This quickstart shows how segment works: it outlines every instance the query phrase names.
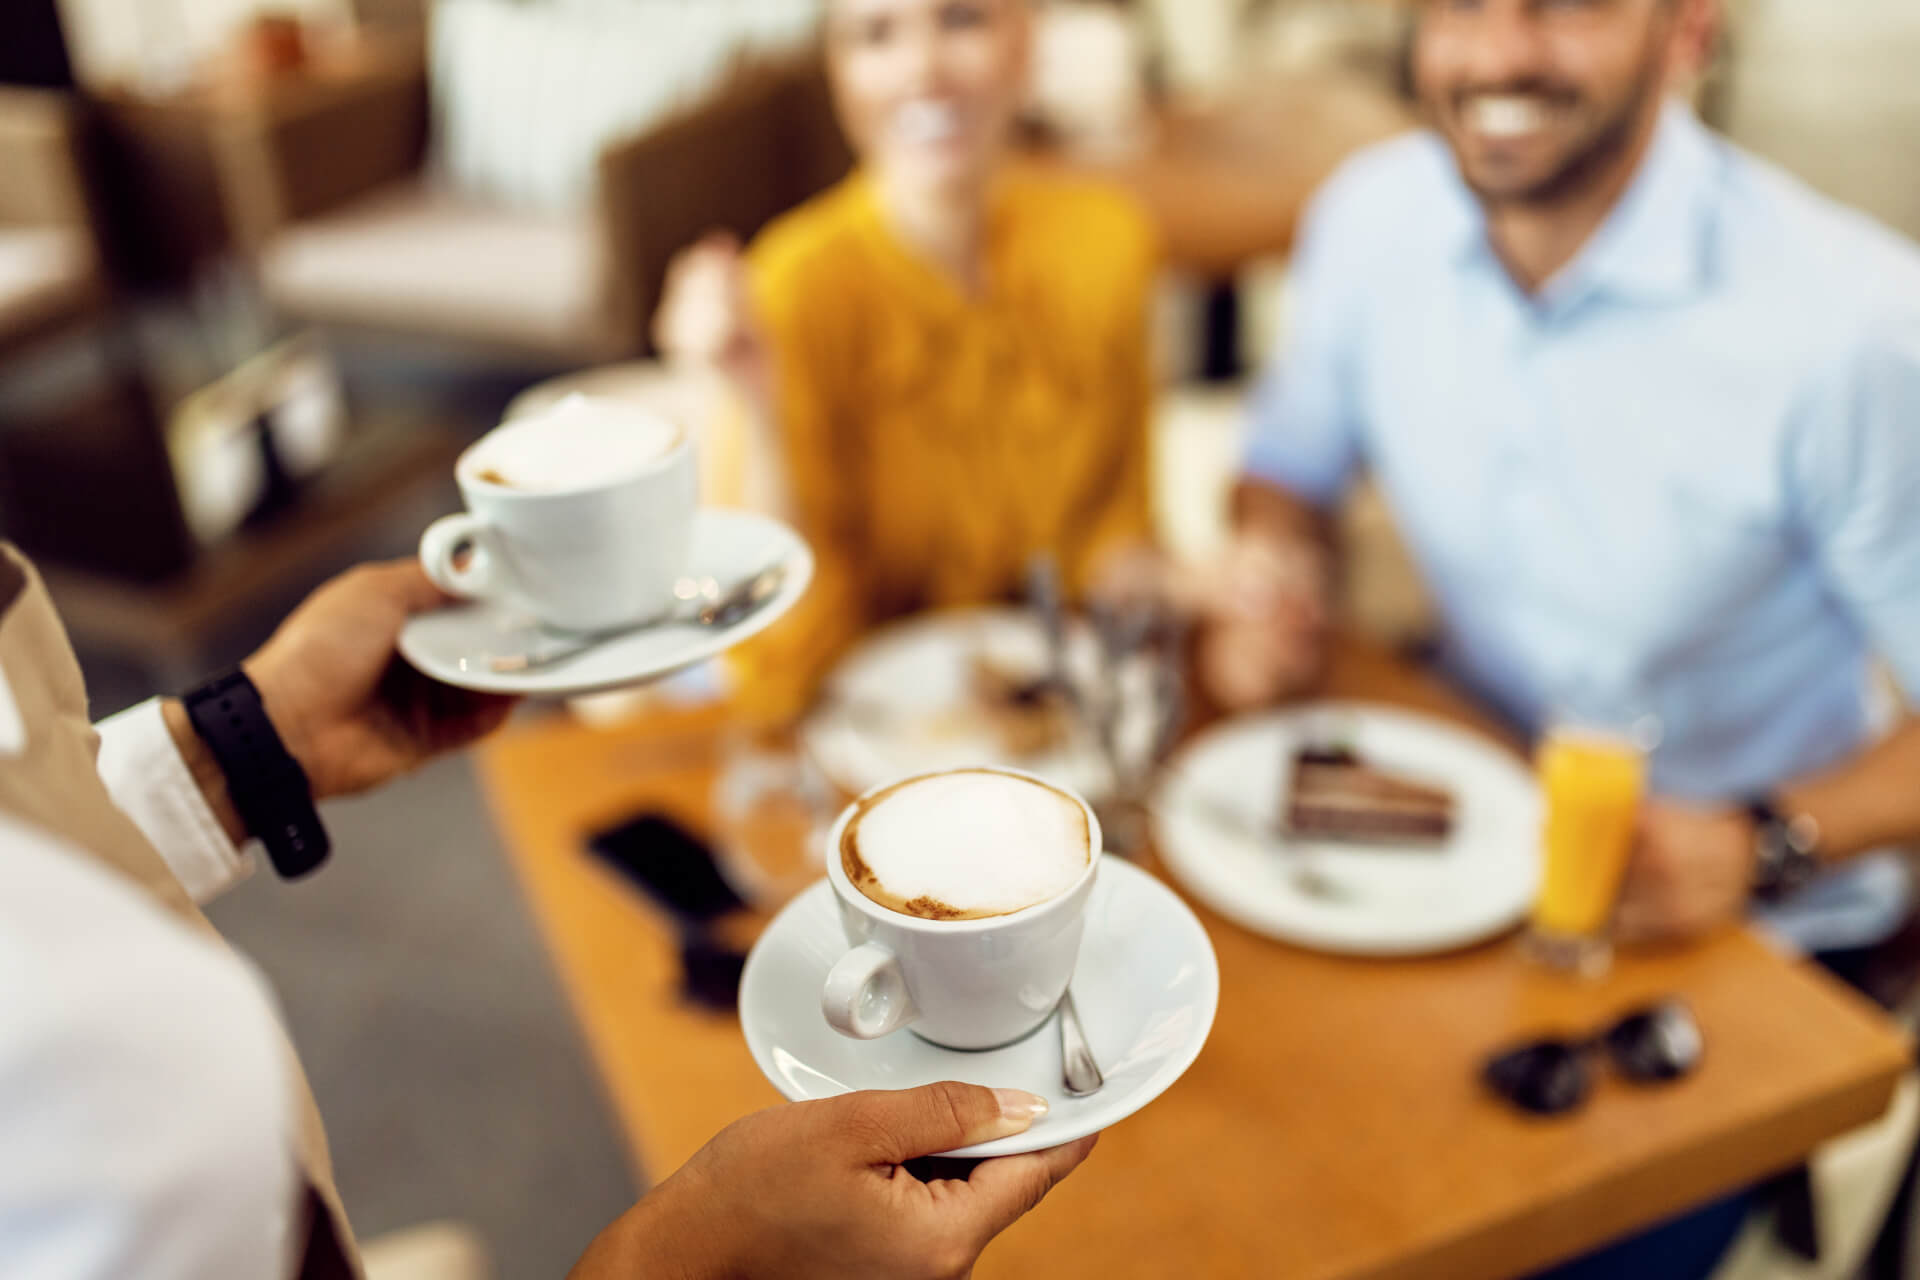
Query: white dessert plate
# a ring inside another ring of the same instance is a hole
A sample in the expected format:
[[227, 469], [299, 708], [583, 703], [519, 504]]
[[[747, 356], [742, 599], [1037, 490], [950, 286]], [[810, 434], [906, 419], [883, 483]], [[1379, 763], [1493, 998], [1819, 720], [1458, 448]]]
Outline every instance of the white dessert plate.
[[[1156, 846], [1170, 874], [1209, 907], [1251, 930], [1307, 948], [1364, 956], [1406, 956], [1457, 950], [1510, 930], [1526, 916], [1539, 881], [1540, 802], [1536, 786], [1521, 761], [1480, 736], [1429, 717], [1360, 703], [1321, 703], [1225, 721], [1199, 735], [1172, 758], [1151, 802]], [[1350, 745], [1368, 764], [1451, 791], [1456, 803], [1451, 835], [1432, 847], [1370, 846], [1279, 837], [1292, 753], [1303, 744], [1328, 741]], [[1308, 892], [1296, 870], [1302, 863], [1335, 893]]]
[[[906, 776], [985, 764], [1022, 769], [1097, 802], [1112, 788], [1111, 771], [1090, 732], [1074, 724], [1056, 746], [1031, 754], [1011, 754], [977, 703], [972, 689], [974, 665], [983, 659], [1002, 671], [1037, 677], [1048, 671], [1047, 643], [1035, 614], [1017, 607], [950, 609], [922, 615], [875, 630], [844, 657], [827, 681], [817, 707], [800, 726], [801, 744], [836, 785], [854, 796]], [[1097, 641], [1090, 627], [1076, 618], [1068, 627], [1068, 670], [1077, 682], [1092, 682], [1101, 670]], [[1124, 713], [1120, 732], [1128, 743], [1151, 730], [1151, 714]]]

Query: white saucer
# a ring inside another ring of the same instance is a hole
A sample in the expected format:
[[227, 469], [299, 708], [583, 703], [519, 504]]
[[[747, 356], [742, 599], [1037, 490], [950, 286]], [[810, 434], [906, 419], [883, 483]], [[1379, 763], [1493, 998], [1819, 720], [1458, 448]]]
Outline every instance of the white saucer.
[[782, 560], [789, 566], [781, 591], [771, 601], [735, 626], [714, 630], [691, 625], [667, 625], [640, 629], [549, 668], [515, 673], [496, 673], [489, 666], [491, 658], [524, 650], [533, 624], [523, 612], [504, 605], [483, 602], [441, 609], [410, 619], [399, 637], [399, 652], [418, 670], [443, 683], [488, 693], [564, 697], [620, 688], [663, 676], [714, 656], [764, 630], [803, 597], [814, 572], [814, 557], [802, 538], [777, 519], [742, 510], [706, 508], [695, 515], [689, 575], [732, 585]]
[[872, 1042], [849, 1039], [832, 1030], [821, 1013], [820, 996], [826, 972], [848, 947], [831, 887], [824, 880], [802, 893], [771, 922], [747, 960], [738, 997], [741, 1021], [750, 1050], [767, 1078], [790, 1100], [822, 1098], [862, 1089], [903, 1089], [948, 1079], [1025, 1090], [1047, 1098], [1051, 1111], [1025, 1133], [944, 1153], [969, 1157], [1009, 1155], [1058, 1145], [1105, 1129], [1142, 1108], [1170, 1087], [1197, 1058], [1213, 1023], [1220, 991], [1217, 962], [1209, 939], [1193, 913], [1161, 881], [1112, 855], [1100, 865], [1072, 989], [1077, 1011], [1107, 1083], [1088, 1098], [1072, 1098], [1063, 1089], [1058, 1029], [1053, 1019], [1016, 1044], [976, 1053], [943, 1049], [902, 1030]]
[[[1152, 805], [1156, 846], [1171, 876], [1219, 913], [1251, 930], [1310, 949], [1364, 956], [1404, 956], [1444, 952], [1472, 945], [1512, 928], [1525, 917], [1539, 885], [1540, 798], [1522, 762], [1473, 733], [1425, 716], [1366, 704], [1329, 702], [1224, 721], [1194, 738], [1168, 764]], [[1302, 742], [1333, 738], [1386, 769], [1443, 786], [1456, 797], [1452, 834], [1432, 849], [1373, 847], [1256, 835], [1275, 830], [1284, 807], [1288, 760]], [[1333, 898], [1303, 893], [1287, 859], [1300, 858], [1345, 892]]]

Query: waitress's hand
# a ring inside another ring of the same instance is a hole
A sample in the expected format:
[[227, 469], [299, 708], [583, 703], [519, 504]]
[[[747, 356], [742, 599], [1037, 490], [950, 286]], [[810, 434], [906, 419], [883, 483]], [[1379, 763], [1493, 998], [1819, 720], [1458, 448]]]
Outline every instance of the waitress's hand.
[[[394, 779], [441, 753], [461, 747], [501, 726], [516, 703], [514, 698], [470, 692], [435, 682], [407, 665], [397, 652], [398, 634], [411, 616], [452, 603], [427, 577], [416, 560], [357, 566], [321, 586], [283, 622], [266, 644], [243, 664], [281, 741], [306, 774], [315, 800], [360, 792]], [[224, 775], [177, 698], [162, 703], [162, 716], [195, 781], [229, 837], [239, 844], [249, 834], [228, 793]]]
[[316, 799], [356, 793], [386, 783], [444, 752], [465, 746], [502, 724], [517, 700], [454, 688], [426, 678], [397, 655], [398, 634], [411, 616], [453, 603], [427, 576], [416, 561], [409, 559], [356, 567], [321, 586], [284, 621], [267, 643], [243, 664], [285, 745], [306, 772]]
[[872, 1277], [878, 1280], [958, 1280], [969, 1275], [982, 1250], [1084, 1160], [1095, 1144], [1092, 1136], [1048, 1150], [981, 1161], [963, 1178], [920, 1180], [901, 1166], [914, 1158], [1023, 1132], [1044, 1113], [1044, 1101], [1022, 1092], [948, 1082], [898, 1092], [864, 1092], [777, 1107], [746, 1117], [721, 1132], [594, 1243], [572, 1273], [574, 1280], [639, 1277], [779, 1277], [790, 1280]]

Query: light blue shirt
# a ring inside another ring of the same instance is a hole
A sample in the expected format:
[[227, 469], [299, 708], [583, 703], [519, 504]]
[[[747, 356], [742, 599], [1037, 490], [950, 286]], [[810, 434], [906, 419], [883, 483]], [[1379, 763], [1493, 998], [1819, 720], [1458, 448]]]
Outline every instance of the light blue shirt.
[[[1295, 332], [1258, 394], [1247, 470], [1320, 504], [1336, 500], [1362, 466], [1378, 479], [1439, 606], [1446, 668], [1524, 730], [1535, 731], [1559, 708], [1658, 715], [1665, 735], [1652, 763], [1654, 788], [1670, 797], [1726, 803], [1853, 755], [1871, 738], [1867, 693], [1873, 656], [1887, 660], [1910, 696], [1920, 691], [1920, 251], [1714, 136], [1678, 105], [1669, 107], [1631, 187], [1578, 257], [1532, 297], [1518, 287], [1490, 248], [1483, 215], [1440, 139], [1425, 133], [1377, 145], [1348, 162], [1315, 199], [1296, 259]], [[1781, 929], [1809, 948], [1862, 944], [1887, 934], [1905, 911], [1906, 882], [1889, 859], [1868, 859], [1810, 889]]]

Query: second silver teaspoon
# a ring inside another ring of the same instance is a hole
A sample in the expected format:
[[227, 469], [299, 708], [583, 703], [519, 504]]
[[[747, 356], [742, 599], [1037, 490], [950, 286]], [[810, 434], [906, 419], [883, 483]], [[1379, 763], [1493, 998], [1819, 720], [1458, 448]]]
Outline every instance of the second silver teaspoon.
[[1104, 1086], [1104, 1079], [1088, 1044], [1069, 989], [1063, 996], [1058, 1007], [1061, 1038], [1064, 1088], [1073, 1097], [1085, 1097], [1097, 1092]]

